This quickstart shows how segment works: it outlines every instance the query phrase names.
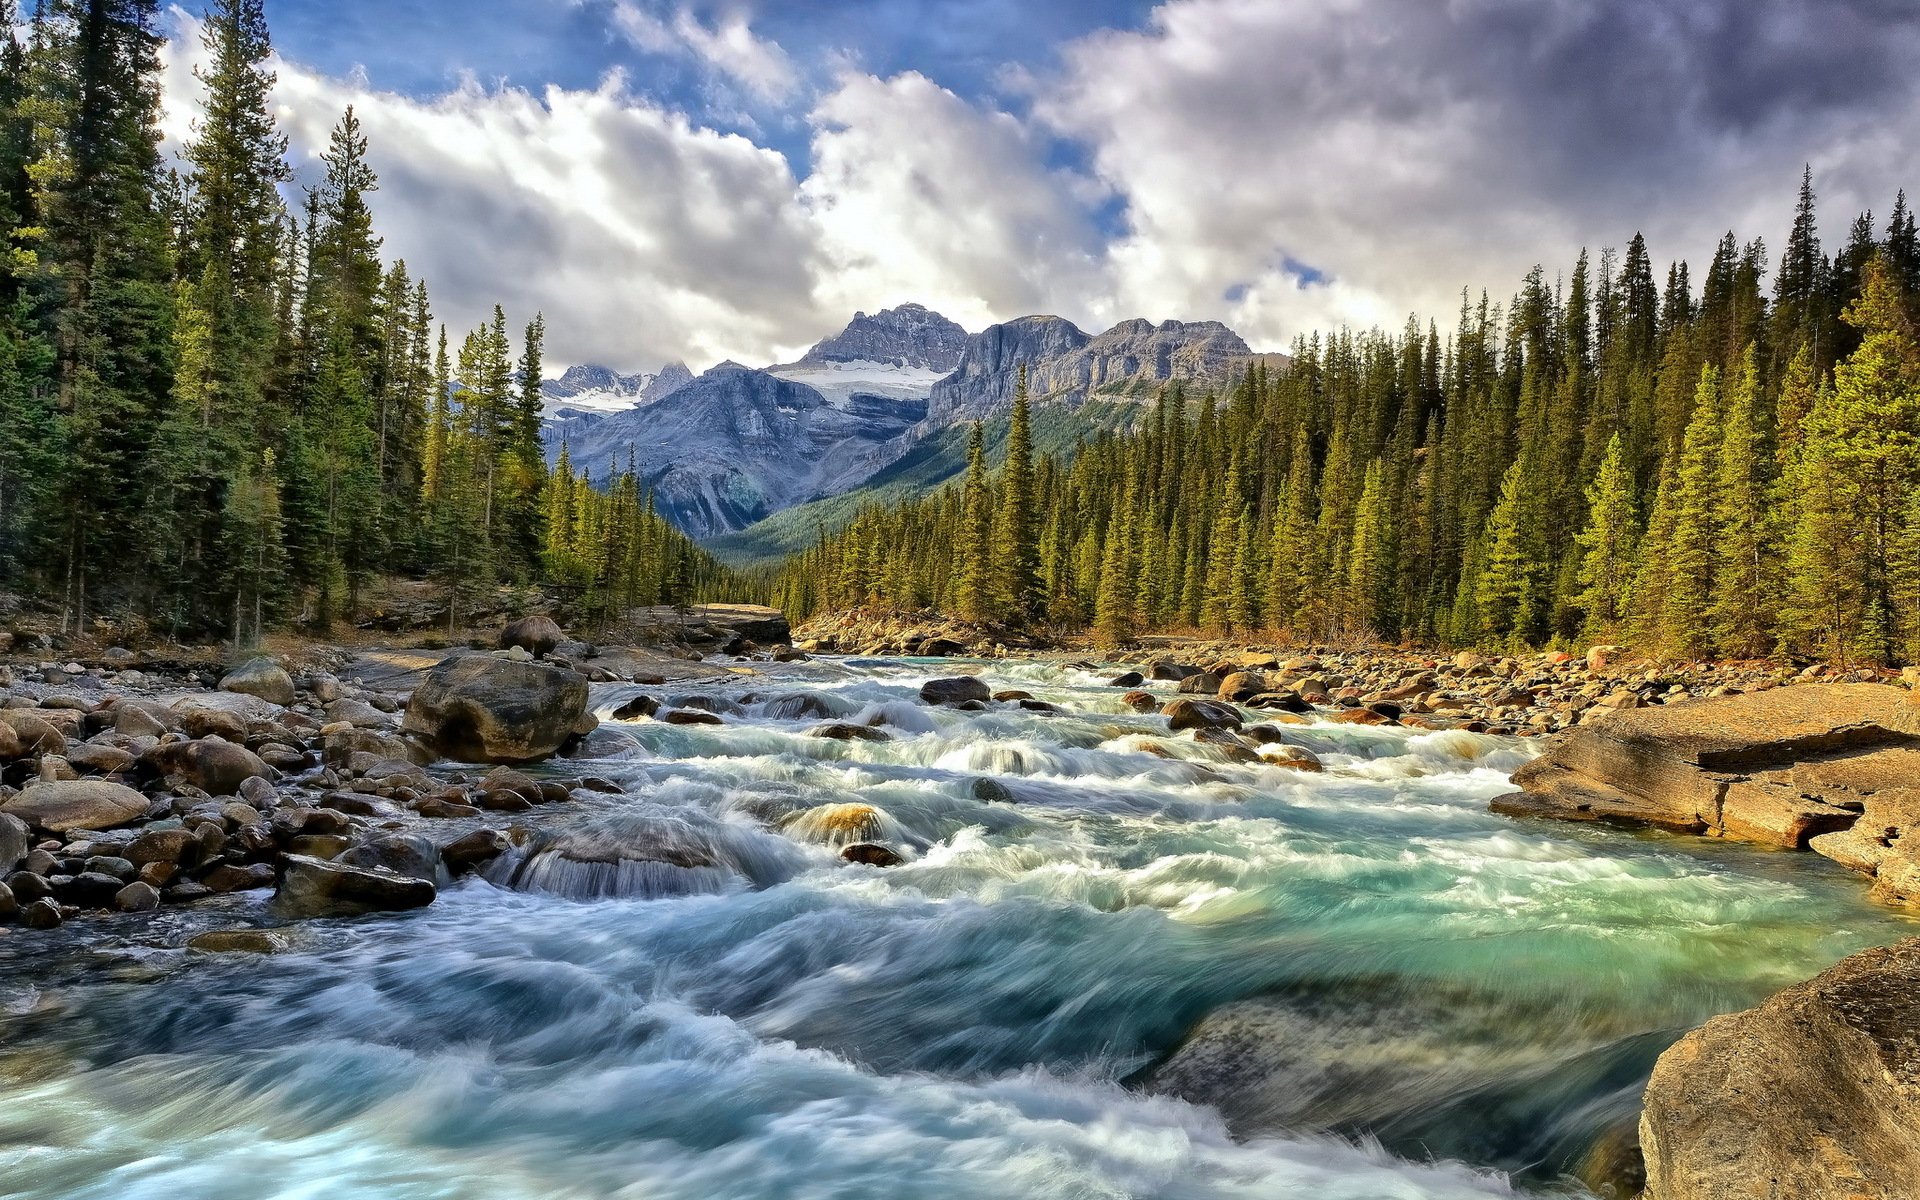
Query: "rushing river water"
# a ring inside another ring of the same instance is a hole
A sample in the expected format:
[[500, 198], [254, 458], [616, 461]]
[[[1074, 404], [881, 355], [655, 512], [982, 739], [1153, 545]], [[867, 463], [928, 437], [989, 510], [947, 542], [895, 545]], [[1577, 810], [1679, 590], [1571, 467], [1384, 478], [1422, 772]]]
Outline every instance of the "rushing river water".
[[[268, 958], [175, 950], [191, 931], [273, 920], [263, 896], [0, 938], [0, 1197], [108, 1199], [896, 1197], [900, 1198], [1295, 1197], [1329, 1200], [1585, 1194], [1562, 1174], [1605, 1132], [1631, 1120], [1651, 1060], [1683, 1030], [1908, 929], [1826, 861], [1585, 827], [1514, 823], [1484, 811], [1529, 750], [1519, 739], [1316, 724], [1286, 731], [1327, 763], [1324, 775], [1234, 763], [1122, 707], [1099, 675], [1047, 664], [990, 664], [988, 678], [1069, 710], [968, 713], [918, 705], [918, 684], [952, 665], [819, 661], [701, 691], [728, 697], [809, 690], [854, 722], [883, 716], [894, 741], [846, 743], [805, 736], [818, 718], [779, 719], [758, 703], [720, 728], [623, 722], [636, 747], [585, 767], [628, 788], [530, 814], [525, 821], [584, 846], [659, 837], [701, 848], [702, 864], [638, 871], [517, 857], [518, 891], [470, 878], [416, 913], [301, 925], [291, 952]], [[796, 814], [845, 802], [877, 807], [865, 829], [909, 856], [891, 869], [840, 862], [835, 822]], [[1195, 1024], [1228, 1005], [1238, 1016], [1167, 1065]], [[1011, 791], [1013, 803], [975, 798], [986, 777]], [[636, 689], [595, 689], [603, 713]]]

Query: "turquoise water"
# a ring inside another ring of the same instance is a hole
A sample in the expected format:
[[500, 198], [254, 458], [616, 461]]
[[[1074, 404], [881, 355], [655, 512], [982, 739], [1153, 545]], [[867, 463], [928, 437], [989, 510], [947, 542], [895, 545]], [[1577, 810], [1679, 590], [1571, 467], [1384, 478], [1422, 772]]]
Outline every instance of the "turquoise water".
[[[0, 937], [0, 1196], [28, 1198], [901, 1197], [1309, 1197], [1353, 1200], [1583, 1194], [1564, 1174], [1606, 1130], [1632, 1118], [1651, 1059], [1683, 1030], [1910, 928], [1823, 860], [1584, 827], [1513, 823], [1484, 811], [1530, 748], [1518, 739], [1323, 725], [1286, 730], [1327, 762], [1324, 775], [1234, 764], [1127, 711], [1094, 674], [1040, 664], [993, 664], [989, 680], [1061, 704], [1069, 713], [931, 711], [912, 699], [936, 664], [816, 662], [706, 690], [733, 697], [808, 689], [849, 720], [886, 716], [895, 741], [842, 743], [804, 736], [817, 719], [777, 720], [755, 703], [722, 728], [622, 722], [611, 757], [585, 768], [629, 789], [529, 815], [541, 836], [494, 875], [534, 892], [469, 879], [418, 913], [301, 925], [293, 952], [269, 958], [188, 954], [175, 948], [199, 928], [272, 921], [260, 899]], [[536, 856], [551, 840], [611, 848], [660, 839], [697, 850], [698, 865], [615, 874]], [[820, 806], [873, 805], [877, 832], [909, 860], [888, 869], [842, 864]], [[1170, 1056], [1201, 1020], [1231, 1004], [1262, 1014], [1219, 1066]], [[1015, 803], [976, 800], [975, 782], [991, 777]], [[605, 711], [634, 689], [596, 690]]]

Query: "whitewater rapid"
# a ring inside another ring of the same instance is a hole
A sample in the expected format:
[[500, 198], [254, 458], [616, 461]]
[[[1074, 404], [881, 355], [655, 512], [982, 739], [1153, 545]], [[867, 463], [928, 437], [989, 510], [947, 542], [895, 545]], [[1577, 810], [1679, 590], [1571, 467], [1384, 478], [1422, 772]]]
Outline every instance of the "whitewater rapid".
[[[1047, 663], [985, 663], [987, 679], [1065, 710], [962, 712], [919, 705], [917, 687], [953, 664], [825, 660], [695, 688], [733, 709], [721, 726], [612, 721], [588, 770], [625, 788], [524, 815], [536, 836], [510, 860], [416, 912], [297, 926], [291, 952], [270, 957], [195, 954], [176, 948], [201, 928], [274, 921], [262, 896], [0, 938], [0, 1198], [62, 1198], [882, 1198], [1301, 1197], [1379, 1200], [1585, 1193], [1563, 1175], [1598, 1135], [1631, 1119], [1652, 1057], [1687, 1028], [1906, 930], [1824, 860], [1593, 828], [1517, 824], [1484, 811], [1530, 748], [1516, 738], [1316, 724], [1283, 731], [1326, 763], [1324, 774], [1236, 762], [1126, 709], [1100, 674]], [[809, 737], [822, 718], [780, 698], [798, 691], [854, 724], [880, 718], [890, 742]], [[676, 846], [676, 862], [585, 864], [560, 854], [643, 839]], [[1192, 1030], [1242, 1012], [1224, 1055], [1176, 1054]], [[886, 868], [842, 862], [848, 828], [906, 859]], [[595, 688], [603, 716], [640, 689]]]

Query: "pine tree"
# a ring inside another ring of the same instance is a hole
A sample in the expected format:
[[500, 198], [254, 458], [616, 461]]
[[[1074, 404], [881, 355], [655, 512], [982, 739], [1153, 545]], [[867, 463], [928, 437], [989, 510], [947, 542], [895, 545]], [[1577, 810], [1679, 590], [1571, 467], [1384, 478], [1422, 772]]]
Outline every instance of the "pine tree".
[[1611, 439], [1597, 475], [1586, 492], [1588, 523], [1576, 540], [1582, 555], [1578, 576], [1579, 591], [1578, 604], [1586, 619], [1586, 636], [1593, 641], [1608, 641], [1621, 635], [1631, 607], [1631, 590], [1636, 566], [1637, 521], [1632, 478], [1626, 464], [1622, 440], [1617, 432]]
[[994, 565], [992, 561], [992, 504], [989, 496], [983, 424], [976, 421], [971, 427], [968, 445], [968, 467], [962, 495], [963, 510], [961, 536], [955, 547], [956, 600], [958, 611], [964, 619], [976, 622], [991, 622], [997, 615], [994, 592]]
[[1712, 636], [1722, 654], [1754, 658], [1770, 652], [1777, 615], [1774, 609], [1775, 578], [1771, 549], [1773, 531], [1769, 526], [1770, 462], [1761, 445], [1756, 420], [1760, 386], [1755, 347], [1749, 343], [1729, 393], [1721, 420], [1711, 524], [1715, 546], [1711, 617]]
[[1010, 419], [1005, 462], [1000, 476], [998, 510], [995, 517], [993, 559], [998, 575], [995, 585], [996, 599], [1011, 621], [1023, 622], [1037, 614], [1042, 596], [1039, 572], [1039, 531], [1035, 513], [1033, 448], [1026, 367], [1022, 364], [1018, 372]]

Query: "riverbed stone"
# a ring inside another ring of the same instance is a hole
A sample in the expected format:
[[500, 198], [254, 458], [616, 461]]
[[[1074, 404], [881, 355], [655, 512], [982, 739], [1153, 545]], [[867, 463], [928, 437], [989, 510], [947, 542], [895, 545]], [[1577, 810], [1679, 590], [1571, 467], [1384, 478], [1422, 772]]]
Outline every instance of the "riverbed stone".
[[523, 763], [546, 759], [599, 725], [587, 708], [588, 684], [584, 676], [546, 664], [513, 662], [490, 655], [462, 655], [437, 664], [413, 692], [402, 727], [446, 757], [468, 762]]
[[220, 681], [219, 690], [253, 696], [282, 707], [294, 705], [297, 697], [294, 684], [290, 675], [270, 659], [263, 656], [254, 658], [230, 671]]
[[1855, 954], [1808, 982], [1788, 988], [1753, 1009], [1716, 1018], [1689, 1034], [1660, 1057], [1646, 1090], [1641, 1128], [1649, 1200], [1751, 1200], [1762, 1196], [1807, 1200], [1908, 1200], [1920, 1175], [1920, 938]]
[[62, 911], [58, 902], [50, 898], [42, 898], [23, 905], [20, 909], [17, 918], [22, 926], [35, 930], [48, 930], [59, 927], [63, 920]]
[[273, 769], [244, 746], [219, 738], [202, 738], [188, 741], [161, 744], [140, 757], [141, 765], [159, 776], [175, 781], [183, 781], [216, 796], [235, 796], [247, 779], [272, 779]]
[[1817, 838], [1849, 829], [1860, 813], [1862, 797], [1873, 790], [1861, 781], [1894, 778], [1920, 759], [1920, 713], [1904, 690], [1877, 684], [1810, 684], [1639, 709], [1616, 709], [1555, 739], [1546, 753], [1513, 774], [1524, 792], [1495, 799], [1495, 812], [1576, 820], [1610, 820], [1727, 837], [1787, 848], [1805, 848]]
[[923, 684], [919, 694], [922, 702], [932, 705], [958, 705], [971, 702], [983, 704], [991, 699], [992, 690], [986, 682], [975, 676], [959, 676], [929, 680]]
[[1182, 696], [1171, 701], [1164, 708], [1171, 729], [1178, 731], [1196, 729], [1236, 730], [1242, 726], [1243, 721], [1238, 711], [1230, 705], [1218, 702]]
[[158, 908], [161, 900], [160, 892], [147, 882], [136, 881], [128, 884], [119, 890], [113, 898], [113, 906], [119, 911], [128, 913], [149, 912]]
[[515, 620], [503, 628], [498, 639], [499, 648], [520, 647], [536, 658], [548, 656], [565, 640], [564, 630], [551, 618], [545, 615], [532, 615]]
[[10, 873], [14, 867], [25, 859], [34, 847], [29, 826], [19, 816], [0, 812], [0, 877]]
[[32, 826], [55, 833], [63, 833], [76, 830], [101, 830], [127, 824], [146, 814], [148, 800], [140, 793], [125, 785], [105, 780], [90, 780], [41, 781], [30, 784], [17, 796], [0, 806], [0, 812], [16, 817]]
[[280, 911], [297, 916], [346, 915], [357, 912], [406, 910], [430, 905], [438, 893], [433, 883], [378, 867], [366, 868], [299, 855], [287, 855], [281, 862], [275, 904]]
[[189, 949], [209, 953], [242, 953], [271, 954], [280, 953], [290, 948], [290, 943], [284, 935], [266, 930], [250, 929], [209, 930], [191, 937], [186, 944]]

